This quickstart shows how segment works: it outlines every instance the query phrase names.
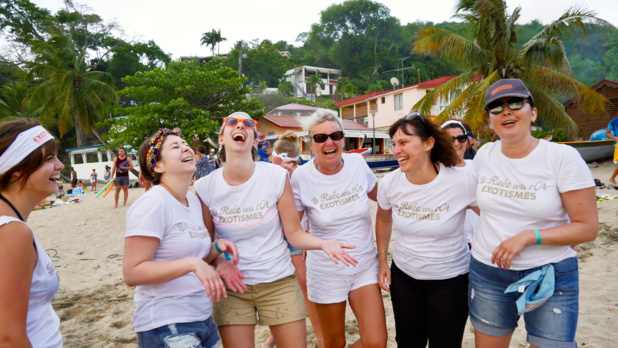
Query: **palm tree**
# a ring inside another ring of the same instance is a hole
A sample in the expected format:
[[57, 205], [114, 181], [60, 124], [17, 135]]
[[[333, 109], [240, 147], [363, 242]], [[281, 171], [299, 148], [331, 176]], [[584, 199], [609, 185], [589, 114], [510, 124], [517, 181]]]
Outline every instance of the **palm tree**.
[[437, 56], [464, 69], [464, 73], [426, 94], [413, 108], [427, 114], [435, 100], [441, 98], [453, 101], [439, 114], [438, 121], [461, 117], [477, 131], [482, 130], [487, 125], [487, 118], [483, 108], [485, 101], [485, 92], [490, 85], [502, 78], [517, 78], [523, 80], [534, 97], [535, 105], [540, 111], [539, 116], [554, 127], [562, 127], [575, 137], [580, 129], [568, 115], [559, 99], [576, 98], [581, 109], [590, 114], [600, 116], [604, 114], [604, 98], [574, 78], [561, 41], [556, 38], [560, 35], [567, 35], [579, 31], [587, 34], [592, 24], [611, 26], [608, 22], [597, 18], [593, 12], [581, 7], [572, 7], [556, 20], [545, 27], [531, 39], [519, 48], [516, 30], [521, 8], [517, 7], [509, 14], [504, 0], [459, 0], [456, 16], [471, 24], [474, 30], [473, 39], [468, 39], [447, 30], [426, 27], [419, 31], [419, 39], [413, 43], [413, 52]]
[[32, 92], [32, 88], [28, 86], [27, 82], [23, 81], [19, 81], [17, 82], [8, 82], [0, 87], [0, 119], [7, 117], [19, 117], [38, 118], [40, 110], [32, 106], [32, 104], [28, 102], [28, 98]]
[[35, 61], [28, 64], [31, 76], [43, 81], [33, 92], [28, 101], [39, 107], [41, 121], [45, 123], [56, 122], [61, 135], [65, 134], [70, 128], [75, 127], [77, 135], [77, 144], [79, 148], [84, 145], [84, 133], [88, 134], [92, 133], [104, 144], [96, 129], [96, 123], [100, 121], [108, 114], [107, 107], [108, 103], [115, 105], [119, 99], [116, 93], [116, 87], [110, 74], [98, 71], [87, 71], [86, 52], [77, 51], [69, 34], [54, 32], [47, 41], [38, 41], [33, 44], [32, 51], [36, 57]]
[[211, 46], [211, 50], [213, 57], [214, 55], [214, 51], [216, 45], [218, 51], [217, 55], [221, 55], [219, 53], [219, 44], [224, 41], [227, 41], [227, 39], [222, 37], [220, 29], [216, 30], [214, 28], [209, 32], [203, 33], [201, 40], [201, 45]]
[[320, 89], [323, 89], [325, 85], [320, 74], [316, 73], [317, 74], [310, 75], [307, 83], [310, 87], [316, 96], [319, 96]]

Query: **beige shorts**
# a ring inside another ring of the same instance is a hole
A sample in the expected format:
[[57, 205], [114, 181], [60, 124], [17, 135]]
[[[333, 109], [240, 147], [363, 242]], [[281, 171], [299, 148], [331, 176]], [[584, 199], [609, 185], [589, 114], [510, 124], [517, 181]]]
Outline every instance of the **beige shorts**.
[[233, 325], [254, 325], [258, 324], [264, 326], [279, 325], [307, 318], [307, 314], [303, 294], [299, 286], [296, 274], [281, 279], [270, 283], [263, 283], [255, 285], [248, 285], [244, 293], [234, 292], [227, 288], [227, 298], [222, 298], [220, 302], [213, 303], [213, 318], [218, 326]]

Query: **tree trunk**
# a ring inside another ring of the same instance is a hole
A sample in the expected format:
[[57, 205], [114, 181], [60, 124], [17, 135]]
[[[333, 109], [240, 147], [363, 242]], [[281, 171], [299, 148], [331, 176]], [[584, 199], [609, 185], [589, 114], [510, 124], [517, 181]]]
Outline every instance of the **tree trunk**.
[[239, 73], [239, 77], [242, 78], [242, 41], [240, 41], [239, 46], [239, 70], [238, 68]]

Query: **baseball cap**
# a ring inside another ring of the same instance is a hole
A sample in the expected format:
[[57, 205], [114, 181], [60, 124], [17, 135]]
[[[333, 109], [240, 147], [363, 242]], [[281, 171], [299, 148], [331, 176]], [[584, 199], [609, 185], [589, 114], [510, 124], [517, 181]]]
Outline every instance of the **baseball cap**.
[[485, 110], [489, 104], [499, 99], [506, 97], [513, 97], [528, 98], [533, 102], [533, 98], [529, 91], [521, 80], [517, 79], [503, 79], [496, 82], [489, 87], [486, 93], [486, 102], [484, 106]]

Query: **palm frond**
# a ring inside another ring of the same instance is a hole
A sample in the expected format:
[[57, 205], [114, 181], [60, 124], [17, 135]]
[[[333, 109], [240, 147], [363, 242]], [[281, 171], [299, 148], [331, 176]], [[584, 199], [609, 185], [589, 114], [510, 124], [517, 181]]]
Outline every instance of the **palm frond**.
[[548, 25], [536, 35], [532, 39], [555, 37], [561, 35], [568, 35], [580, 31], [585, 34], [587, 34], [593, 24], [605, 27], [614, 27], [611, 23], [597, 17], [596, 16], [596, 12], [589, 10], [583, 5], [575, 5], [570, 8], [556, 20]]
[[556, 70], [568, 72], [572, 77], [573, 75], [566, 53], [564, 46], [560, 40], [555, 37], [543, 37], [536, 39], [532, 39], [525, 43], [515, 54], [513, 58], [513, 62], [518, 62], [518, 65], [526, 66], [535, 65], [550, 67], [554, 67]]
[[419, 39], [414, 42], [413, 47], [413, 53], [437, 56], [444, 60], [456, 65], [468, 68], [475, 66], [479, 61], [487, 58], [488, 54], [472, 41], [466, 38], [443, 29], [425, 27], [418, 32]]
[[413, 106], [411, 111], [416, 110], [424, 114], [428, 114], [430, 111], [436, 100], [440, 99], [451, 100], [455, 99], [466, 87], [468, 85], [474, 81], [474, 74], [470, 72], [470, 73], [463, 74], [446, 82], [432, 90], [424, 96]]
[[563, 104], [556, 100], [552, 95], [541, 89], [537, 89], [535, 85], [531, 84], [526, 85], [535, 98], [535, 106], [538, 110], [537, 117], [539, 117], [554, 128], [564, 129], [564, 130], [575, 138], [581, 132], [578, 126], [566, 112]]

